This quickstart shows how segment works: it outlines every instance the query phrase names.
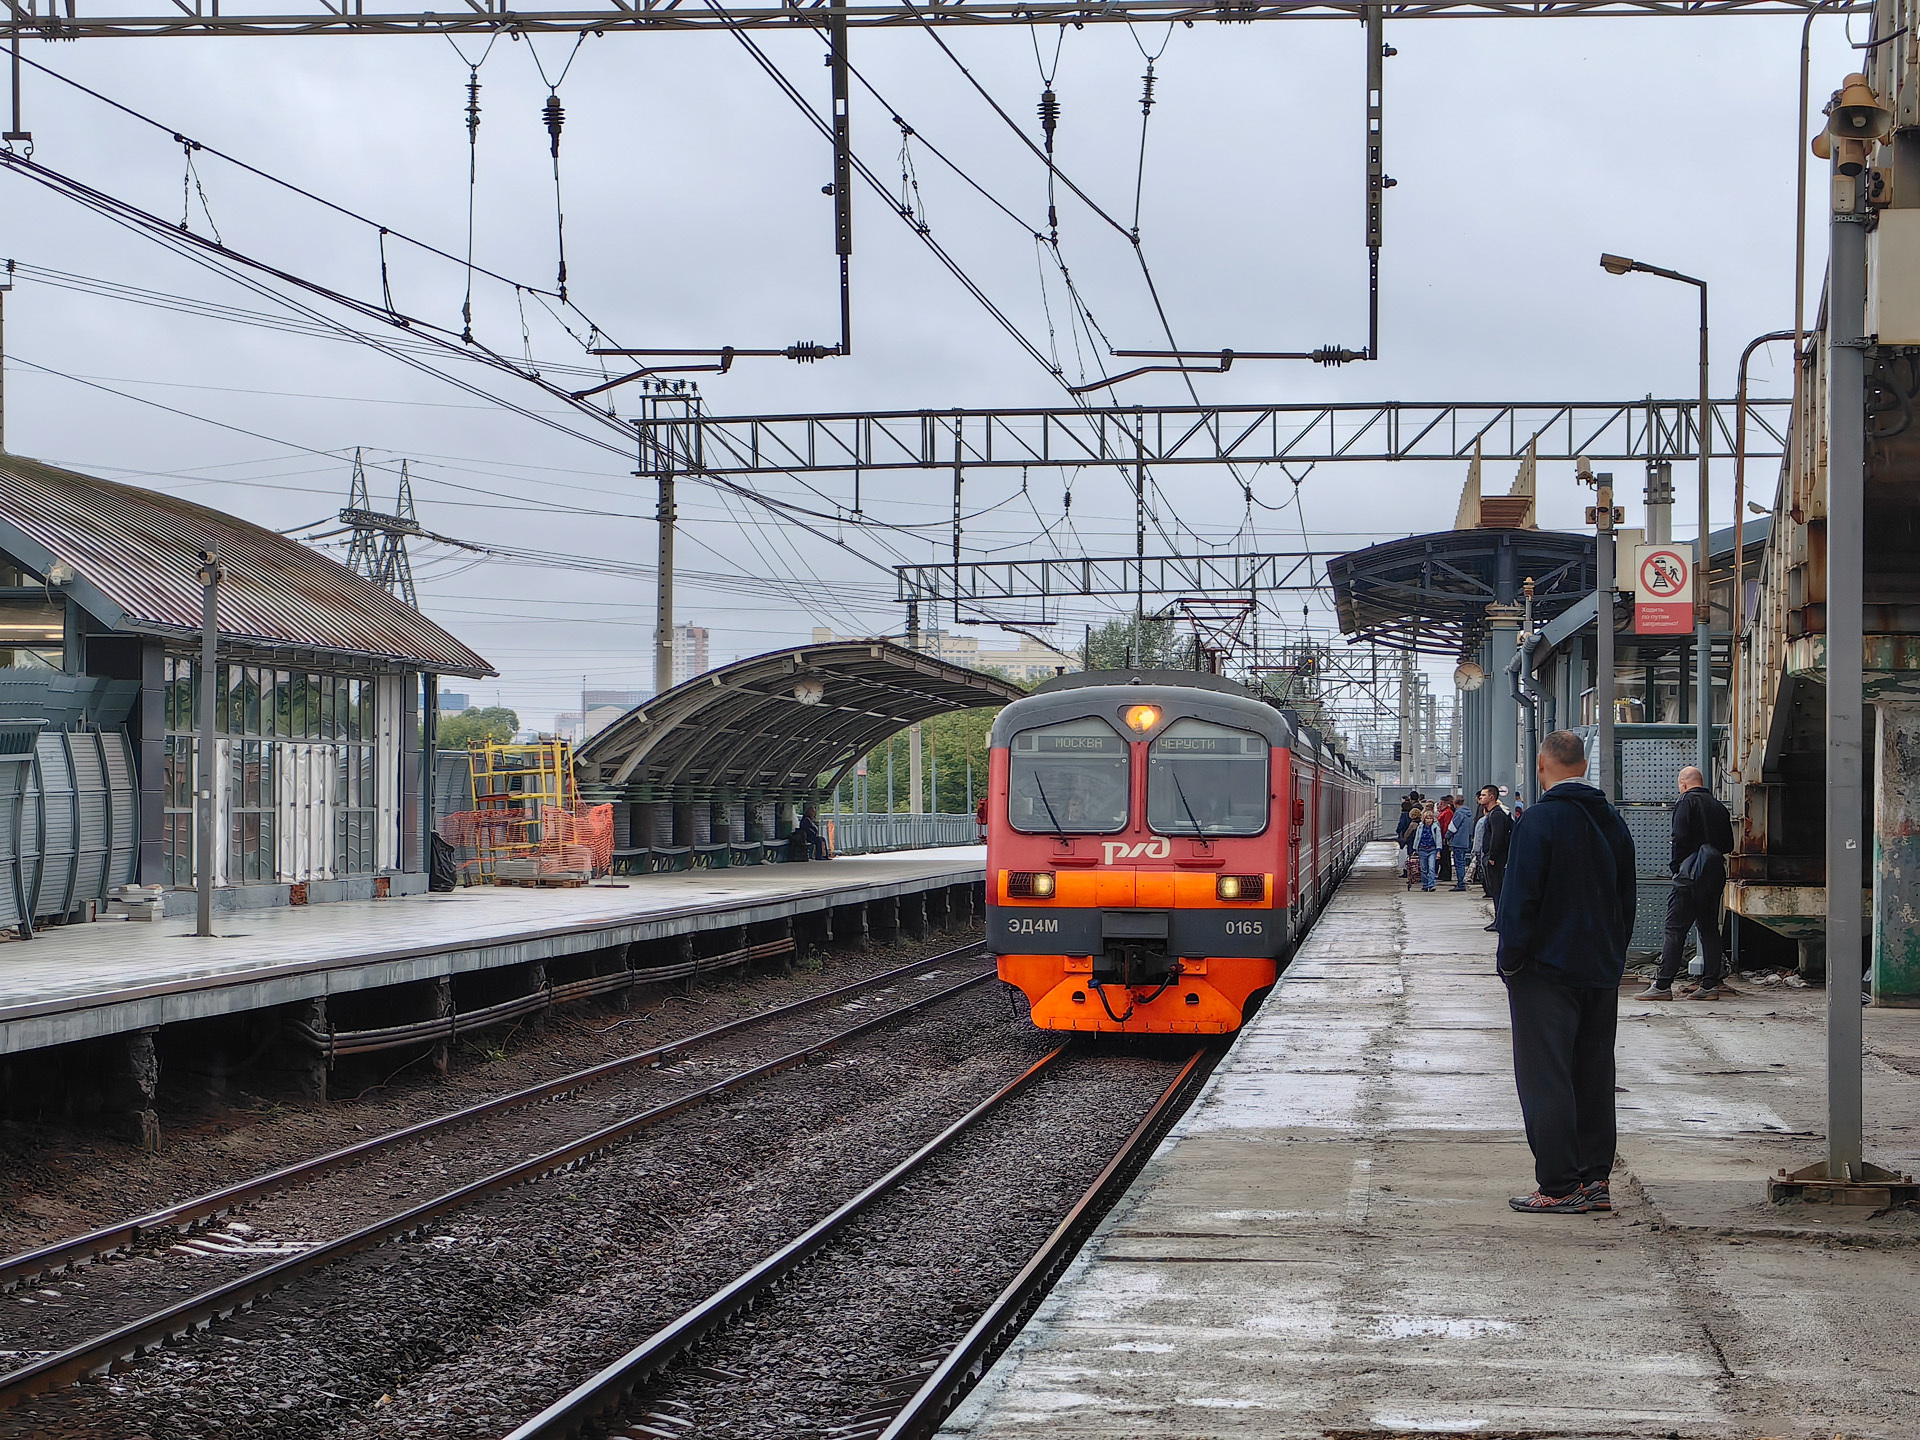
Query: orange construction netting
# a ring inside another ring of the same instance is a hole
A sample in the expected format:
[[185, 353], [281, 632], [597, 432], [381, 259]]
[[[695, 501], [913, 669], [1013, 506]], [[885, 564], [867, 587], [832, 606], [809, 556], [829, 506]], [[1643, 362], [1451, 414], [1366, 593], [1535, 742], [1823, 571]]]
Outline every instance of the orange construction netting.
[[497, 810], [456, 812], [443, 816], [436, 829], [442, 839], [459, 850], [536, 858], [542, 873], [587, 872], [606, 875], [611, 869], [614, 835], [612, 804], [598, 804], [569, 811], [550, 807], [539, 814], [538, 827], [542, 838], [527, 843], [528, 817], [522, 813]]

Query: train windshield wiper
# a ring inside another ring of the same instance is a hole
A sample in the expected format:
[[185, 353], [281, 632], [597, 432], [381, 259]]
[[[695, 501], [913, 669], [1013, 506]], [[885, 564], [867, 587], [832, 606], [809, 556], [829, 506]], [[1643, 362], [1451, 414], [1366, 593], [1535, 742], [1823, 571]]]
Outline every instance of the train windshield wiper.
[[1033, 774], [1035, 788], [1053, 824], [1056, 838], [1066, 842], [1067, 837], [1055, 814], [1039, 776], [1038, 768], [1036, 767]]
[[1178, 796], [1193, 828], [1193, 834], [1198, 838], [1204, 838], [1204, 832], [1188, 801], [1178, 775], [1177, 766], [1169, 764], [1169, 774], [1172, 779]]

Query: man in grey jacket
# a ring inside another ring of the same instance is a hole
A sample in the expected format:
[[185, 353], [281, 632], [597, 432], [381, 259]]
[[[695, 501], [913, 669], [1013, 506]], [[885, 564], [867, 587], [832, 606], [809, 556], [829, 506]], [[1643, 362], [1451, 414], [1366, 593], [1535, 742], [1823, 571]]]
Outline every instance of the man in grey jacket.
[[1470, 852], [1473, 845], [1477, 816], [1462, 796], [1457, 800], [1446, 841], [1453, 857], [1454, 892], [1466, 891]]

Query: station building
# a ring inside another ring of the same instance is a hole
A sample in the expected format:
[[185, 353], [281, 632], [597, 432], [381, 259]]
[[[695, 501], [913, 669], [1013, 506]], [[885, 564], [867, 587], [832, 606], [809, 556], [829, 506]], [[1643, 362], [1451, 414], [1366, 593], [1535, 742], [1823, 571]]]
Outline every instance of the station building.
[[[432, 621], [348, 567], [275, 532], [183, 499], [0, 454], [0, 747], [16, 751], [16, 763], [0, 765], [0, 823], [22, 817], [20, 853], [6, 853], [0, 925], [62, 919], [126, 882], [166, 887], [169, 913], [193, 905], [196, 787], [211, 782], [216, 805], [215, 887], [225, 909], [423, 891], [439, 676], [492, 676], [487, 662]], [[201, 551], [214, 551], [225, 571], [218, 598], [218, 670], [200, 675]], [[198, 687], [215, 685], [218, 740], [210, 767], [198, 752]]]

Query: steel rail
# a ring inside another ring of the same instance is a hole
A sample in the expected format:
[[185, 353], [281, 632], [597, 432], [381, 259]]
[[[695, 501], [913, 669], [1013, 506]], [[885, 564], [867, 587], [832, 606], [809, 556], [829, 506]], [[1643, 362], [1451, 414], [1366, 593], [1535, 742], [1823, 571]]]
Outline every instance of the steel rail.
[[1190, 1059], [1096, 1179], [1013, 1280], [933, 1371], [877, 1440], [922, 1440], [933, 1435], [947, 1416], [1006, 1347], [1152, 1153], [1153, 1149], [1178, 1117], [1178, 1101], [1199, 1075], [1209, 1051], [1201, 1050]]
[[379, 1135], [144, 1215], [0, 1260], [0, 1294], [10, 1291], [21, 1283], [127, 1249], [149, 1233], [168, 1228], [185, 1230], [294, 1185], [461, 1123], [570, 1095], [592, 1084], [637, 1067], [645, 1067], [733, 1033], [763, 1025], [982, 951], [978, 943], [961, 946], [827, 991], [741, 1017], [706, 1030]]
[[1070, 1048], [1064, 1043], [956, 1120], [904, 1160], [782, 1248], [766, 1258], [513, 1431], [506, 1440], [569, 1440], [594, 1420], [616, 1406], [819, 1251], [855, 1219], [1016, 1094]]
[[103, 1371], [241, 1311], [314, 1271], [392, 1240], [421, 1234], [431, 1221], [500, 1192], [588, 1162], [635, 1135], [675, 1117], [701, 1103], [785, 1070], [953, 997], [995, 976], [988, 971], [845, 1030], [826, 1040], [746, 1070], [472, 1182], [297, 1255], [262, 1268], [0, 1377], [0, 1411], [37, 1394]]

